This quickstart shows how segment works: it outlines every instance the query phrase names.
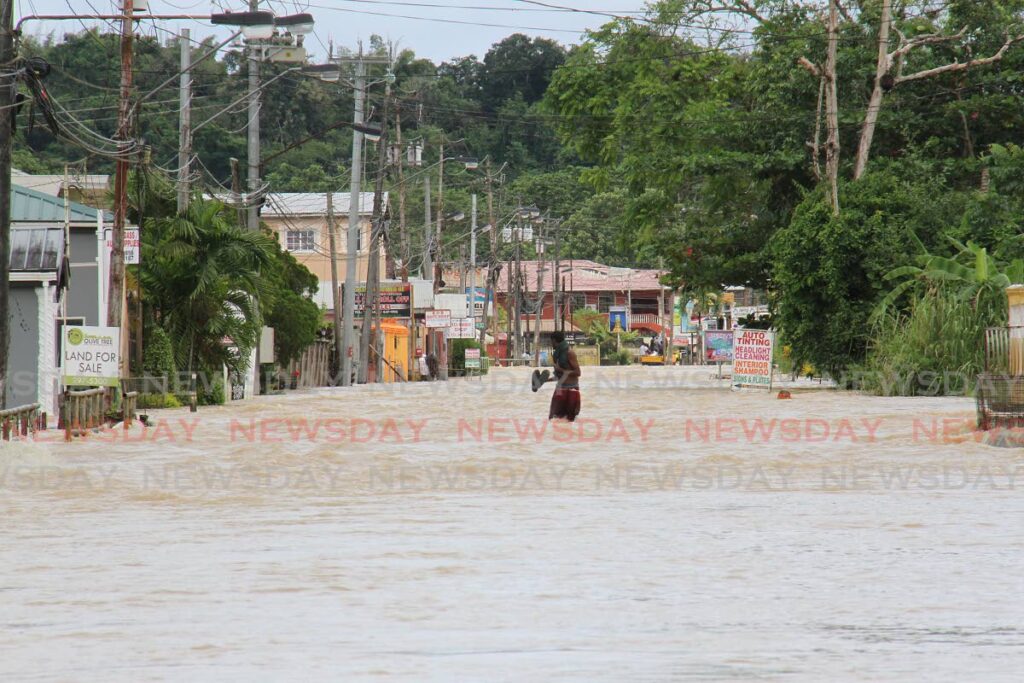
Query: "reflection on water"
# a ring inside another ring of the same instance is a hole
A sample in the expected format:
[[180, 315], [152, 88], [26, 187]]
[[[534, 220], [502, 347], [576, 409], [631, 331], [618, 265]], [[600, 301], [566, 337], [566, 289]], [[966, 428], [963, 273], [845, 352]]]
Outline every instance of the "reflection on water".
[[153, 428], [95, 436], [81, 443], [10, 444], [0, 450], [0, 514], [4, 518], [0, 581], [0, 673], [4, 680], [360, 680], [459, 681], [796, 680], [1014, 680], [1024, 661], [1021, 505], [1024, 459], [1017, 450], [990, 448], [975, 439], [971, 400], [874, 398], [839, 392], [794, 390], [794, 400], [717, 388], [705, 368], [587, 369], [581, 424], [548, 425], [546, 390], [532, 394], [526, 369], [496, 371], [489, 379], [414, 386], [295, 393], [191, 414], [183, 410], [153, 412]]

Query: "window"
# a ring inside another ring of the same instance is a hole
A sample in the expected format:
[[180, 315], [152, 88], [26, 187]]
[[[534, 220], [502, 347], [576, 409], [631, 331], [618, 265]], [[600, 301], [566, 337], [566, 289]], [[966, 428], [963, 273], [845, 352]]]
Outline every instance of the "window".
[[314, 230], [288, 230], [286, 236], [286, 249], [289, 251], [313, 251], [315, 247]]
[[608, 294], [599, 294], [598, 310], [603, 313], [608, 313], [610, 308], [610, 307], [614, 305], [614, 295]]

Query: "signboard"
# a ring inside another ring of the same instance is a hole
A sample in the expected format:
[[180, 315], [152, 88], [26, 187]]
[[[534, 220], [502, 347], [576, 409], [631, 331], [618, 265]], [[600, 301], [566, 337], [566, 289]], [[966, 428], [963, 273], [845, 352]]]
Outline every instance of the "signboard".
[[451, 310], [432, 309], [434, 310], [427, 310], [424, 314], [425, 327], [432, 328], [446, 328], [451, 326]]
[[622, 332], [629, 331], [629, 320], [628, 307], [624, 306], [611, 306], [609, 309], [609, 330], [613, 332], [619, 331]]
[[479, 369], [481, 366], [481, 350], [469, 348], [465, 350], [465, 369]]
[[748, 329], [736, 330], [734, 342], [733, 384], [740, 385], [762, 386], [770, 390], [772, 379], [772, 359], [774, 336], [772, 331]]
[[451, 324], [447, 329], [447, 337], [450, 339], [472, 339], [478, 337], [473, 318], [459, 318], [451, 320]]
[[[124, 255], [124, 263], [127, 265], [138, 265], [140, 262], [140, 237], [138, 228], [125, 228], [123, 241]], [[113, 245], [112, 230], [107, 228], [104, 233], [107, 251], [112, 253]]]
[[62, 379], [65, 386], [118, 386], [120, 365], [120, 328], [114, 327], [84, 326], [65, 326], [63, 330]]
[[734, 361], [733, 346], [733, 331], [707, 331], [704, 336], [705, 358], [708, 362], [724, 362], [726, 363]]
[[[407, 283], [382, 283], [380, 285], [380, 309], [382, 318], [408, 318], [411, 314], [411, 285]], [[356, 285], [355, 294], [355, 301], [354, 318], [363, 318], [367, 305], [366, 284]]]

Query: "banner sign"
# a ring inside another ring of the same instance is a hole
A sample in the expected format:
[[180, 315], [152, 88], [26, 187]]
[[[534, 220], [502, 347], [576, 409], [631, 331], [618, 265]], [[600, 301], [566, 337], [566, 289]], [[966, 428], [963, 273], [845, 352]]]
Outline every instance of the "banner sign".
[[450, 339], [472, 339], [478, 337], [473, 318], [461, 318], [459, 319], [453, 319], [450, 326], [447, 329], [447, 337]]
[[728, 363], [734, 361], [733, 344], [733, 331], [708, 331], [704, 333], [705, 341], [705, 359], [709, 362], [721, 362]]
[[[411, 285], [407, 283], [380, 283], [380, 312], [381, 318], [408, 318], [411, 314]], [[363, 318], [367, 307], [366, 284], [356, 285], [355, 294], [355, 301], [354, 318]]]
[[[124, 262], [127, 265], [138, 265], [140, 262], [140, 237], [138, 228], [125, 228], [123, 240]], [[104, 232], [107, 251], [112, 253], [113, 245], [112, 230], [107, 228]]]
[[446, 328], [451, 326], [451, 311], [446, 309], [434, 309], [432, 310], [427, 310], [424, 314], [425, 327], [432, 328]]
[[734, 345], [733, 385], [743, 385], [762, 386], [769, 389], [771, 388], [773, 366], [772, 361], [774, 335], [772, 331], [749, 329], [736, 330]]
[[470, 348], [465, 350], [465, 369], [480, 369], [481, 365], [481, 349], [474, 349]]
[[118, 386], [120, 370], [120, 327], [80, 326], [65, 326], [64, 331], [63, 348], [62, 379], [65, 386]]
[[611, 306], [609, 309], [609, 330], [613, 332], [620, 331], [622, 332], [629, 331], [629, 318], [628, 307], [624, 306]]

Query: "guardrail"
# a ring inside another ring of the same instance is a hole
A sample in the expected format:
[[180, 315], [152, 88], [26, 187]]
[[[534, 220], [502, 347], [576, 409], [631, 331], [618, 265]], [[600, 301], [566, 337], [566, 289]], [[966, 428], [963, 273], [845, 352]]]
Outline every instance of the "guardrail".
[[[2, 424], [2, 439], [9, 442], [14, 435], [25, 437], [31, 432], [40, 429], [40, 405], [36, 403], [5, 410], [0, 410], [0, 424]], [[45, 415], [41, 418], [45, 421]]]

